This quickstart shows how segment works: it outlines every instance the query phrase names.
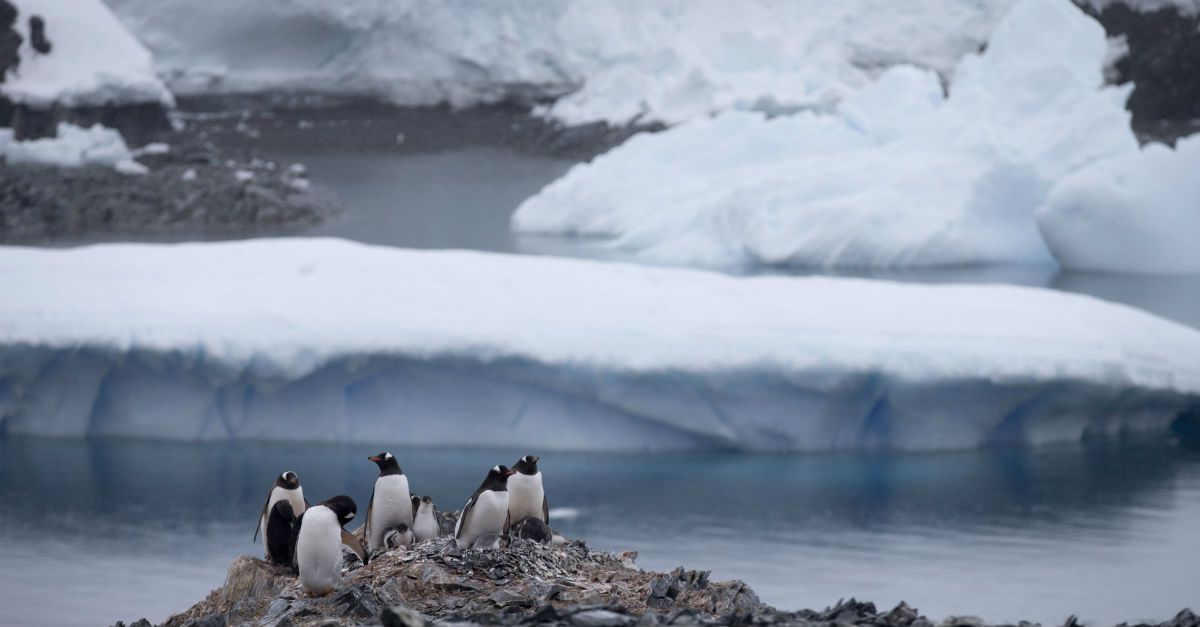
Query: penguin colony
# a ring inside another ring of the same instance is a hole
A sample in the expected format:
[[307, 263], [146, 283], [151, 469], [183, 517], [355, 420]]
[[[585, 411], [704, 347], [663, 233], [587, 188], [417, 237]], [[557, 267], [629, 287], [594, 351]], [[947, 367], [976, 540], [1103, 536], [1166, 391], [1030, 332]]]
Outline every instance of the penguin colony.
[[[271, 562], [295, 568], [303, 590], [310, 595], [325, 595], [339, 587], [343, 546], [349, 548], [365, 566], [373, 553], [401, 548], [442, 535], [432, 498], [411, 494], [409, 483], [395, 456], [387, 451], [367, 458], [379, 468], [363, 526], [353, 534], [344, 528], [357, 516], [357, 505], [349, 496], [338, 495], [312, 506], [304, 497], [298, 474], [289, 470], [276, 477], [263, 506], [254, 536], [262, 535], [265, 553]], [[467, 501], [457, 521], [453, 534], [458, 548], [499, 548], [503, 534], [548, 543], [563, 541], [549, 526], [549, 510], [536, 455], [525, 455], [510, 468], [501, 464], [491, 468], [478, 488]]]

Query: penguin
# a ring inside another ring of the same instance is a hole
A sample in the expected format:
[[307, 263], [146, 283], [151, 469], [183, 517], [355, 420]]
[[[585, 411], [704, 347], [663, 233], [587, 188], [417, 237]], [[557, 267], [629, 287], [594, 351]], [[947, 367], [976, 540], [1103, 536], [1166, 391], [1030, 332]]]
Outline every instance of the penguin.
[[385, 452], [367, 458], [378, 465], [379, 472], [368, 507], [364, 533], [368, 550], [374, 551], [385, 547], [383, 537], [388, 528], [402, 523], [411, 529], [413, 525], [413, 512], [411, 504], [408, 481], [392, 453]]
[[510, 523], [516, 523], [528, 517], [539, 518], [543, 523], [549, 524], [549, 510], [542, 483], [542, 476], [537, 465], [540, 458], [533, 455], [526, 455], [517, 461], [511, 469], [515, 472], [508, 482]]
[[423, 540], [434, 539], [440, 536], [441, 532], [433, 502], [429, 496], [419, 497], [415, 495], [412, 498], [414, 517], [413, 530], [416, 540]]
[[412, 545], [415, 539], [414, 534], [404, 522], [397, 525], [389, 528], [384, 532], [384, 546], [388, 549], [392, 549], [402, 547], [406, 547]]
[[[553, 530], [539, 517], [531, 516], [522, 519], [512, 524], [510, 531], [511, 538], [515, 538], [531, 540], [543, 544], [549, 544], [553, 541], [554, 535]], [[511, 484], [510, 486], [510, 502], [513, 496]]]
[[357, 506], [349, 496], [338, 495], [307, 509], [297, 521], [298, 530], [295, 543], [295, 552], [300, 584], [308, 594], [323, 596], [337, 588], [341, 578], [342, 554], [341, 546], [345, 544], [354, 551], [364, 565], [368, 563], [368, 555], [358, 539], [343, 528], [356, 516]]
[[295, 472], [287, 471], [277, 477], [265, 500], [260, 517], [259, 523], [254, 536], [255, 542], [260, 532], [263, 536], [264, 551], [270, 556], [270, 542], [268, 524], [268, 520], [271, 510], [278, 501], [287, 500], [291, 506], [293, 516], [298, 517], [305, 511], [307, 505], [298, 476]]
[[515, 473], [504, 465], [498, 465], [491, 469], [480, 486], [468, 500], [456, 523], [454, 536], [459, 549], [472, 547], [476, 539], [485, 535], [502, 533], [507, 525], [508, 517], [508, 500], [507, 481]]
[[267, 553], [269, 561], [277, 565], [292, 566], [294, 562], [294, 526], [297, 518], [290, 502], [286, 499], [281, 499], [273, 505], [269, 514], [264, 537], [266, 541]]
[[45, 32], [45, 20], [41, 17], [37, 15], [31, 15], [28, 21], [31, 47], [38, 53], [44, 55], [49, 54], [52, 48], [52, 44], [47, 38]]

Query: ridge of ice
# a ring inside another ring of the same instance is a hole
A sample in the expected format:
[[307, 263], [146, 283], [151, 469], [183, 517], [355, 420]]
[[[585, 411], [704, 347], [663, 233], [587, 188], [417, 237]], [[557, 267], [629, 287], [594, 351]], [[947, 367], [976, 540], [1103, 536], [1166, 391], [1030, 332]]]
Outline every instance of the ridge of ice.
[[96, 124], [86, 129], [69, 123], [58, 123], [56, 137], [22, 141], [15, 140], [12, 129], [0, 128], [0, 153], [7, 164], [27, 164], [50, 165], [62, 167], [78, 167], [86, 165], [108, 165], [125, 173], [142, 174], [147, 172], [146, 167], [134, 160], [134, 155], [118, 131]]
[[160, 69], [178, 92], [247, 91], [283, 88], [384, 96], [402, 105], [468, 105], [509, 100], [554, 103], [538, 110], [566, 123], [652, 121], [677, 122], [731, 108], [782, 111], [805, 107], [826, 107], [865, 84], [882, 68], [905, 62], [948, 73], [961, 55], [976, 49], [1012, 1], [876, 0], [748, 0], [734, 3], [717, 0], [499, 0], [485, 3], [472, 0], [259, 0], [109, 0], [119, 17], [154, 51]]
[[456, 251], [408, 251], [319, 238], [173, 245], [101, 245], [65, 250], [0, 247], [0, 433], [73, 436], [94, 435], [200, 440], [263, 439], [593, 449], [704, 448], [815, 450], [846, 448], [934, 449], [976, 447], [999, 441], [1037, 444], [1142, 432], [1163, 433], [1179, 413], [1200, 404], [1200, 332], [1132, 308], [1048, 290], [1000, 286], [928, 286], [853, 279], [731, 276], [692, 270]]

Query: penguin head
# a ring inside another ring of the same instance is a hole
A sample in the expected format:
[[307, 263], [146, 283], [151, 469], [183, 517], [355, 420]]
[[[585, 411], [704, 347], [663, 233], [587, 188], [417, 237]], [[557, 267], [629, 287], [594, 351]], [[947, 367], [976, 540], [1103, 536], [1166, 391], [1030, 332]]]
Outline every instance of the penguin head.
[[398, 524], [386, 530], [384, 534], [384, 543], [386, 547], [390, 549], [397, 548], [401, 546], [405, 546], [411, 542], [411, 538], [406, 537], [410, 534], [408, 525], [404, 523], [398, 523]]
[[292, 471], [286, 471], [279, 476], [276, 480], [276, 486], [289, 490], [294, 490], [300, 486], [298, 475]]
[[528, 475], [533, 475], [538, 473], [537, 463], [540, 459], [540, 457], [532, 455], [525, 455], [516, 462], [512, 468], [513, 472]]
[[344, 495], [338, 495], [322, 502], [321, 504], [333, 511], [337, 517], [339, 524], [343, 526], [353, 520], [357, 512], [357, 508], [355, 503], [351, 497]]
[[429, 496], [421, 496], [420, 499], [421, 503], [427, 505], [432, 505], [432, 498]]
[[383, 452], [367, 458], [374, 463], [380, 468], [380, 476], [404, 474], [403, 473], [396, 459], [390, 452]]

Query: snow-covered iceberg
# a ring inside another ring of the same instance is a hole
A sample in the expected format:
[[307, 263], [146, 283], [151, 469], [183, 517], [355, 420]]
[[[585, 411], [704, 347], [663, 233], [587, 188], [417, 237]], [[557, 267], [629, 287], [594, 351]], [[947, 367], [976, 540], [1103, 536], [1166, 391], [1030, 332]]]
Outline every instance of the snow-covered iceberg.
[[1033, 216], [1053, 182], [1102, 158], [1134, 151], [1138, 147], [1123, 106], [1127, 89], [1103, 86], [1103, 68], [1108, 50], [1103, 28], [1070, 3], [1059, 0], [1022, 0], [998, 24], [984, 52], [962, 59], [945, 96], [935, 72], [909, 67], [894, 67], [868, 87], [847, 97], [832, 113], [809, 112], [771, 118], [758, 113], [734, 112], [683, 124], [662, 133], [638, 136], [588, 164], [579, 165], [517, 208], [513, 228], [524, 233], [561, 233], [608, 238], [612, 247], [653, 262], [715, 266], [748, 264], [857, 267], [903, 267], [998, 263], [1054, 264]]
[[[0, 92], [13, 102], [44, 109], [56, 104], [69, 107], [155, 103], [168, 107], [173, 106], [173, 96], [156, 74], [151, 54], [121, 23], [101, 0], [12, 0], [19, 12], [16, 27], [25, 40], [19, 51], [21, 61], [18, 70], [0, 85]], [[42, 16], [46, 25], [46, 35], [53, 47], [48, 54], [39, 54], [33, 50], [28, 30], [28, 18], [33, 15]]]
[[773, 277], [740, 278], [694, 270], [455, 251], [411, 251], [332, 240], [288, 239], [181, 245], [104, 245], [68, 250], [0, 248], [0, 432], [11, 434], [120, 436], [202, 440], [257, 439], [594, 449], [723, 448], [767, 450], [817, 450], [849, 448], [939, 449], [982, 446], [995, 442], [1042, 443], [1145, 432], [1162, 433], [1180, 413], [1200, 404], [1200, 332], [1128, 307], [1048, 290], [1000, 286], [927, 286], [852, 279]]
[[1149, 144], [1140, 150], [1098, 162], [1059, 181], [1050, 192], [1044, 206], [1036, 213], [1039, 226], [1054, 255], [1067, 267], [1084, 270], [1136, 273], [1200, 273], [1200, 139], [1199, 135], [1180, 140], [1174, 149], [1160, 144]]
[[88, 165], [107, 165], [125, 173], [142, 174], [147, 171], [145, 166], [136, 162], [133, 154], [118, 131], [98, 125], [83, 128], [67, 123], [59, 123], [55, 137], [23, 141], [16, 141], [12, 128], [0, 128], [0, 154], [8, 164], [32, 164], [65, 167], [78, 167]]
[[867, 83], [879, 69], [902, 62], [948, 72], [960, 56], [979, 47], [1012, 0], [910, 0], [900, 3], [889, 0], [748, 0], [737, 2], [721, 0], [492, 0], [343, 0], [108, 0], [118, 15], [152, 50], [174, 89], [184, 92], [239, 91], [281, 88], [382, 95], [404, 105], [440, 104], [467, 105], [505, 100], [538, 101], [558, 99], [544, 112], [569, 124], [602, 120], [624, 125], [632, 120], [676, 122], [728, 108], [786, 109], [828, 105]]

